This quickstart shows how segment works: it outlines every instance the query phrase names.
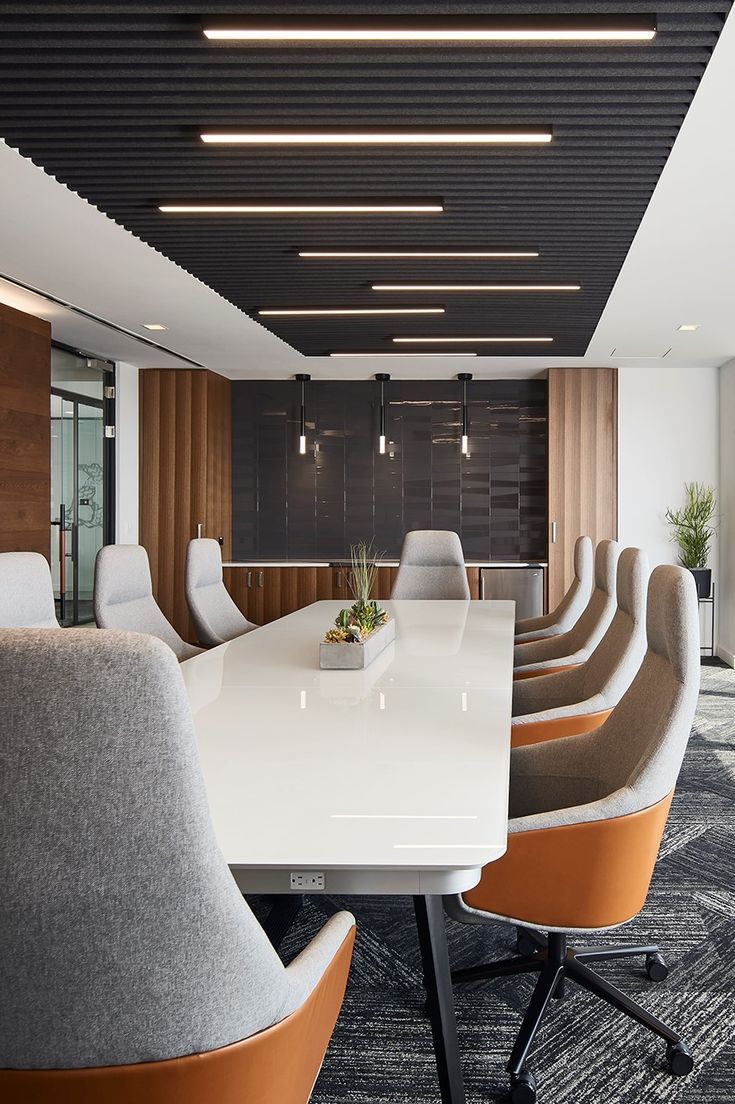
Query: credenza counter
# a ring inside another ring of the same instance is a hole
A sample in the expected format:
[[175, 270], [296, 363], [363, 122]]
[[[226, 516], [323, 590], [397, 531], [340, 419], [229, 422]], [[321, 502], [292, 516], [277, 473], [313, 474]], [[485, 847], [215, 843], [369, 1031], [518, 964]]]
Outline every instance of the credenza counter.
[[[339, 600], [347, 604], [352, 603], [352, 566], [349, 560], [278, 560], [254, 559], [242, 561], [228, 561], [223, 564], [225, 584], [237, 605], [248, 619], [260, 626], [319, 600]], [[482, 568], [538, 568], [545, 570], [546, 564], [540, 562], [472, 561], [465, 564], [471, 598], [476, 599], [483, 597], [481, 578]], [[389, 599], [398, 569], [398, 560], [380, 560], [371, 596], [378, 600]]]
[[[330, 560], [311, 560], [263, 559], [239, 561], [230, 561], [222, 563], [224, 568], [247, 568], [251, 569], [275, 567], [286, 568], [343, 568], [351, 566], [349, 558]], [[487, 559], [482, 561], [472, 560], [466, 562], [466, 568], [483, 568], [487, 567], [508, 568], [547, 567], [546, 561], [537, 560], [531, 561], [500, 561]], [[378, 562], [381, 567], [396, 568], [400, 565], [398, 559], [382, 559]]]

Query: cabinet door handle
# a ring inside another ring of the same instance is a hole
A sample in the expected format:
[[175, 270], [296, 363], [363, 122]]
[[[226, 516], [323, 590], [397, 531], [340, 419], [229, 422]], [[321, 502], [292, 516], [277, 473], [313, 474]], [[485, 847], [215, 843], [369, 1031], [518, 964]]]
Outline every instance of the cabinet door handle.
[[251, 588], [252, 584], [252, 571], [248, 569], [247, 574], [247, 579], [246, 584], [247, 588]]
[[348, 580], [348, 585], [350, 589], [352, 589], [353, 583], [353, 573], [354, 572], [350, 571], [347, 578]]
[[343, 587], [342, 586], [342, 573], [341, 571], [337, 571], [336, 576], [336, 586], [339, 588]]
[[551, 527], [551, 543], [556, 543], [557, 539], [557, 522], [552, 520]]
[[196, 528], [196, 535], [197, 539], [202, 538], [203, 532], [203, 523], [197, 523]]
[[260, 570], [257, 574], [257, 587], [262, 589], [264, 578], [264, 572]]

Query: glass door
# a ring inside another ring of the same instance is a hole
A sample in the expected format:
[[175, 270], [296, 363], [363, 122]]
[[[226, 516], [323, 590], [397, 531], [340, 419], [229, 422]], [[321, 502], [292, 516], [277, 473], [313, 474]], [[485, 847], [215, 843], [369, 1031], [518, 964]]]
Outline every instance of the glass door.
[[95, 560], [99, 549], [112, 539], [111, 449], [115, 445], [108, 426], [113, 425], [114, 377], [108, 364], [55, 348], [52, 352], [51, 433], [52, 456], [51, 537], [51, 559], [58, 618], [62, 626], [93, 622], [93, 593]]
[[72, 549], [73, 536], [72, 523], [74, 495], [74, 401], [63, 398], [58, 394], [51, 394], [51, 492], [51, 565], [53, 582], [57, 605], [57, 616], [61, 624], [73, 624], [73, 572]]

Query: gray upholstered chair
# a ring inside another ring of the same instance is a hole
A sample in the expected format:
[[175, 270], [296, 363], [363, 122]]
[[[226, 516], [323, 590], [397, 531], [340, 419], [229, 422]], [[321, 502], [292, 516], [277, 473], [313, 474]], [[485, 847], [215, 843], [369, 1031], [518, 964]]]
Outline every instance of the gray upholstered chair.
[[576, 541], [574, 551], [574, 578], [567, 592], [554, 610], [544, 616], [522, 619], [516, 622], [516, 643], [558, 635], [571, 629], [587, 605], [593, 589], [594, 573], [593, 567], [594, 549], [591, 537], [581, 536]]
[[39, 628], [60, 628], [56, 617], [52, 578], [48, 562], [41, 554], [32, 552], [7, 552], [0, 554], [0, 627]]
[[247, 620], [235, 604], [224, 585], [220, 544], [216, 540], [209, 538], [190, 539], [187, 549], [185, 572], [185, 589], [187, 602], [199, 642], [206, 647], [214, 647], [247, 633], [258, 626]]
[[649, 569], [647, 557], [639, 548], [625, 548], [618, 559], [616, 590], [617, 607], [608, 630], [588, 660], [572, 669], [552, 673], [543, 678], [532, 678], [514, 681], [512, 746], [520, 746], [591, 730], [603, 723], [630, 685], [638, 670], [646, 649], [646, 598]]
[[[354, 936], [354, 919], [344, 912], [332, 916], [304, 951], [285, 968], [236, 886], [214, 837], [183, 678], [171, 650], [152, 636], [117, 632], [0, 630], [0, 755], [3, 765], [0, 788], [2, 827], [0, 926], [0, 1097], [5, 1104], [34, 1102], [197, 1104], [306, 1104], [342, 1003]], [[73, 723], [59, 701], [73, 702]]]
[[591, 655], [608, 629], [616, 609], [616, 575], [620, 546], [615, 540], [601, 540], [598, 545], [595, 554], [595, 585], [588, 603], [576, 622], [570, 630], [557, 636], [516, 644], [514, 648], [514, 672], [516, 676], [525, 677], [536, 675], [556, 668], [574, 666], [585, 662]]
[[538, 972], [538, 980], [508, 1064], [513, 1102], [533, 1104], [537, 1086], [525, 1063], [542, 1018], [568, 978], [666, 1040], [669, 1069], [677, 1076], [691, 1071], [693, 1060], [678, 1034], [593, 971], [587, 963], [636, 955], [645, 956], [650, 978], [658, 981], [667, 973], [656, 946], [567, 947], [568, 932], [605, 930], [633, 919], [644, 905], [696, 707], [700, 678], [698, 607], [694, 581], [689, 571], [664, 564], [651, 573], [647, 604], [647, 650], [637, 675], [607, 721], [594, 731], [512, 750], [508, 850], [501, 859], [486, 866], [477, 887], [445, 902], [452, 917], [467, 923], [509, 922], [534, 931], [539, 948], [532, 954], [455, 971], [453, 980], [460, 982]]
[[140, 545], [108, 545], [100, 549], [96, 557], [94, 587], [94, 615], [98, 628], [146, 633], [159, 638], [172, 649], [180, 662], [201, 653], [202, 649], [185, 642], [166, 618], [154, 599], [148, 554]]
[[391, 599], [419, 599], [470, 600], [470, 593], [463, 552], [459, 536], [455, 532], [436, 530], [416, 530], [405, 534], [402, 547], [398, 572], [391, 593]]

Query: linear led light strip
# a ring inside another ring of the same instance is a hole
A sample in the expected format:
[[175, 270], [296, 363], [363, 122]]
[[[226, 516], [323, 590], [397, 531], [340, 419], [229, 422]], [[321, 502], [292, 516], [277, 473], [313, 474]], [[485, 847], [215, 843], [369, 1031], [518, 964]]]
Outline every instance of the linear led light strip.
[[350, 315], [441, 314], [445, 314], [445, 308], [441, 307], [426, 308], [354, 308], [324, 309], [320, 308], [300, 309], [265, 309], [257, 311], [260, 316], [315, 316]]
[[459, 145], [546, 144], [552, 141], [551, 129], [501, 130], [400, 130], [368, 131], [354, 130], [290, 131], [207, 132], [200, 135], [201, 141], [206, 144], [269, 145]]
[[449, 352], [445, 353], [427, 352], [412, 352], [396, 351], [394, 352], [377, 352], [371, 353], [357, 352], [353, 353], [349, 352], [331, 352], [328, 356], [336, 358], [363, 358], [388, 357], [394, 359], [436, 357], [440, 357], [444, 359], [448, 357], [476, 357], [478, 353], [472, 352]]
[[421, 22], [421, 17], [405, 18], [385, 18], [371, 22], [363, 18], [335, 17], [331, 20], [306, 17], [275, 21], [253, 19], [247, 22], [204, 26], [204, 34], [209, 40], [228, 42], [292, 42], [315, 41], [344, 42], [496, 42], [500, 43], [557, 42], [646, 42], [655, 38], [656, 26], [649, 20], [637, 20], [624, 17], [604, 16], [597, 19], [549, 19], [528, 17], [522, 20], [507, 19], [449, 18]]
[[492, 336], [467, 337], [463, 336], [447, 337], [422, 337], [393, 337], [392, 342], [397, 343], [468, 343], [476, 344], [483, 343], [505, 344], [518, 343], [553, 343], [553, 337]]
[[431, 292], [438, 291], [478, 292], [565, 292], [582, 290], [580, 285], [554, 285], [476, 284], [424, 284], [420, 285], [400, 284], [374, 284], [370, 286], [375, 291]]
[[444, 251], [421, 252], [397, 251], [308, 251], [304, 250], [298, 252], [298, 257], [312, 259], [371, 259], [402, 258], [423, 259], [446, 258], [535, 258], [539, 257], [539, 253], [535, 251], [522, 252], [518, 251]]
[[443, 204], [434, 202], [418, 203], [403, 202], [387, 203], [335, 203], [258, 203], [236, 204], [171, 204], [159, 205], [159, 211], [166, 214], [288, 214], [292, 213], [317, 214], [337, 214], [368, 213], [377, 214], [410, 213], [440, 213], [444, 210]]

